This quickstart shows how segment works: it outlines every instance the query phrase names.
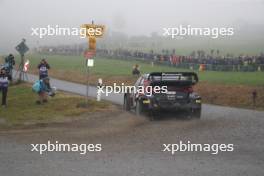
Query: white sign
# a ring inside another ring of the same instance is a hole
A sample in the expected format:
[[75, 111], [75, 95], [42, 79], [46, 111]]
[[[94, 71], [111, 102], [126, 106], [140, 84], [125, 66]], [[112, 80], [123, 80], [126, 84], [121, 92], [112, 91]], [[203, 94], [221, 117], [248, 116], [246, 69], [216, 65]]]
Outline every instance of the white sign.
[[87, 59], [87, 67], [93, 67], [94, 65], [94, 59]]

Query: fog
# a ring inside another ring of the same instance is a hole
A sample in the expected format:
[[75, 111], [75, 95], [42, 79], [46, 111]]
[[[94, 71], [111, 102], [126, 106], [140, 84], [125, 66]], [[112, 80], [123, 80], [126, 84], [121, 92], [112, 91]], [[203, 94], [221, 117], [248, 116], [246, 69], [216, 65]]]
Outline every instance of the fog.
[[[41, 45], [73, 44], [87, 41], [78, 37], [47, 37], [40, 39], [36, 36], [31, 36], [31, 28], [42, 27], [49, 25], [58, 25], [61, 27], [78, 27], [82, 24], [89, 23], [93, 20], [98, 24], [102, 24], [106, 25], [108, 31], [116, 31], [123, 32], [131, 36], [140, 35], [149, 35], [153, 32], [161, 33], [163, 27], [173, 27], [182, 24], [189, 24], [197, 26], [205, 27], [209, 26], [224, 27], [244, 28], [249, 31], [249, 35], [253, 35], [255, 26], [263, 26], [264, 20], [264, 0], [183, 0], [179, 1], [173, 0], [135, 0], [131, 1], [121, 0], [113, 0], [109, 1], [97, 0], [45, 0], [0, 0], [0, 54], [5, 54], [9, 52], [14, 52], [14, 48], [23, 38], [27, 38], [27, 44], [32, 48]], [[264, 28], [257, 30], [263, 33]]]

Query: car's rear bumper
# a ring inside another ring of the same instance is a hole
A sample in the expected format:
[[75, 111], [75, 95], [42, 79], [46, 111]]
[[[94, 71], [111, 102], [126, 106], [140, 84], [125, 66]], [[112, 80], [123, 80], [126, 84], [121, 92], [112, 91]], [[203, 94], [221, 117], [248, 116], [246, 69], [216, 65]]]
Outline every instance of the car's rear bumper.
[[166, 101], [158, 102], [154, 99], [149, 98], [147, 99], [142, 100], [142, 103], [145, 110], [169, 110], [167, 111], [174, 110], [183, 110], [196, 109], [200, 109], [201, 107], [202, 101], [201, 103], [201, 98], [197, 99], [182, 101]]

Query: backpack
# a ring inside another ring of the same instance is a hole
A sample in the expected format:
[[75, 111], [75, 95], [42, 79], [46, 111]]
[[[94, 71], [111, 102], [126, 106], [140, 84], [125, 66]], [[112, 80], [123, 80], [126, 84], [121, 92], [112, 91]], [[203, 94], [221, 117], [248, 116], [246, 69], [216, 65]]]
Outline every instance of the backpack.
[[40, 92], [41, 88], [41, 80], [38, 80], [33, 84], [32, 89], [33, 91], [37, 93]]

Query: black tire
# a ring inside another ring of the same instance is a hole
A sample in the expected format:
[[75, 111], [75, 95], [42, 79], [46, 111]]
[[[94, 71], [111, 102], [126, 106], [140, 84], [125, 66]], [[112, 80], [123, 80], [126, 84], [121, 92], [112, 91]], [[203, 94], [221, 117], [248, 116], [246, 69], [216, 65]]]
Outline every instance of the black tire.
[[136, 106], [135, 113], [136, 111], [136, 116], [141, 116], [143, 112], [143, 108], [142, 101], [138, 100], [136, 102]]
[[131, 109], [131, 107], [129, 97], [130, 96], [126, 95], [124, 97], [123, 109], [126, 111], [130, 111]]
[[157, 120], [158, 118], [158, 116], [157, 112], [152, 111], [154, 110], [149, 110], [148, 114], [146, 115], [148, 115], [148, 119], [151, 121]]
[[196, 119], [200, 119], [201, 117], [201, 108], [197, 109], [192, 109], [190, 113], [191, 117]]

